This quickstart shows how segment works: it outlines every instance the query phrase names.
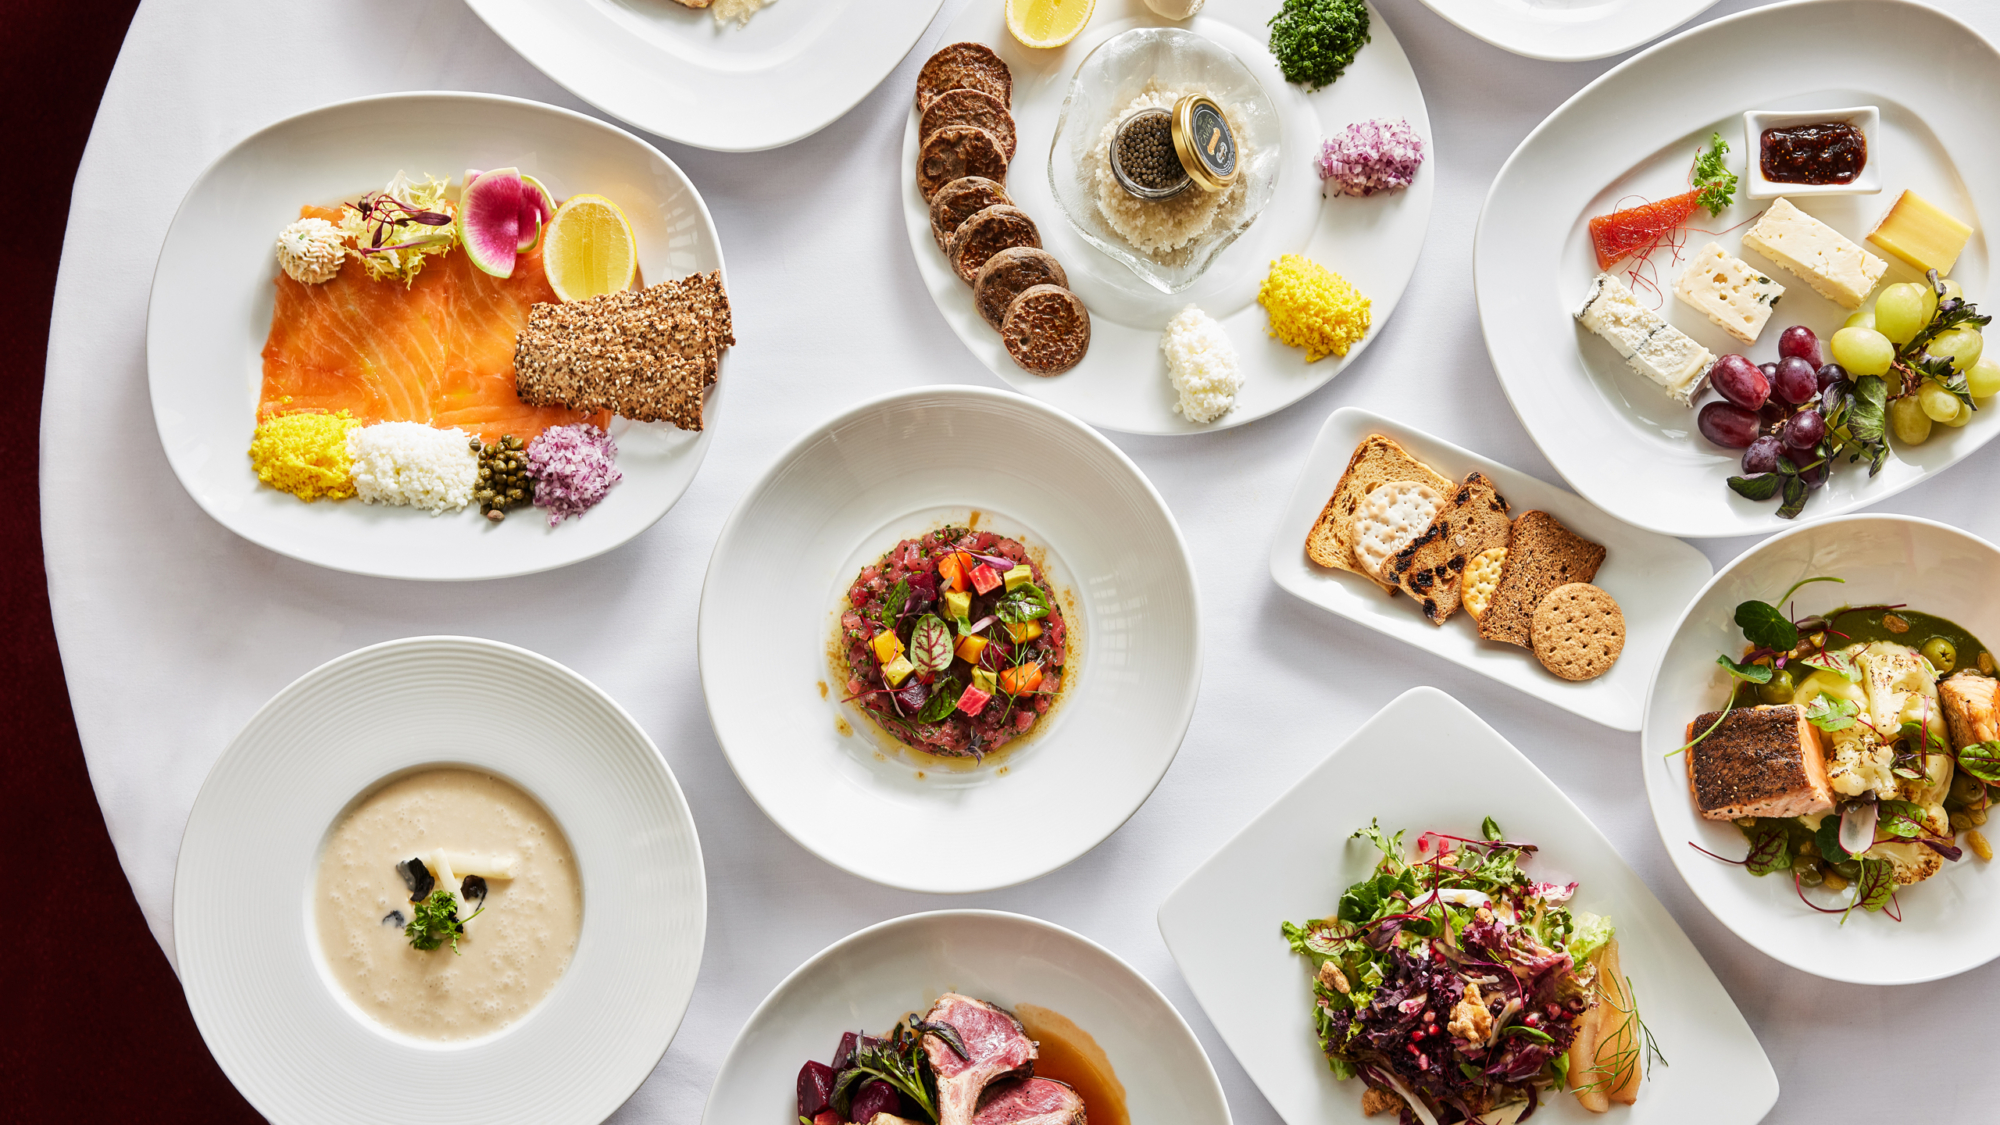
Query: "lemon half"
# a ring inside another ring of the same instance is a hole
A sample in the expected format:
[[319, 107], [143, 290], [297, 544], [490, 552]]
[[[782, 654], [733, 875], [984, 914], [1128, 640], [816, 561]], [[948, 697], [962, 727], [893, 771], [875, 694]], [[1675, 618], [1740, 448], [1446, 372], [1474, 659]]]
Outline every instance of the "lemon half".
[[1005, 12], [1007, 25], [1012, 35], [1024, 45], [1033, 48], [1054, 48], [1072, 41], [1087, 24], [1094, 10], [1095, 0], [1007, 0]]
[[579, 194], [562, 203], [545, 230], [544, 266], [549, 283], [564, 303], [582, 300], [630, 288], [637, 271], [636, 241], [628, 219], [614, 202], [598, 194]]

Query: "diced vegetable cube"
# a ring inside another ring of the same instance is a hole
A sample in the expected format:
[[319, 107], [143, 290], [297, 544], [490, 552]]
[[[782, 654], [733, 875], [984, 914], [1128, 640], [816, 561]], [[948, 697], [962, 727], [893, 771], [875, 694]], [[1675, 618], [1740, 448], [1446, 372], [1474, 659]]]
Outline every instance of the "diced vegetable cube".
[[952, 619], [964, 619], [969, 616], [970, 610], [971, 594], [962, 590], [945, 593], [944, 600], [948, 617]]
[[1020, 623], [1009, 623], [1005, 626], [1012, 641], [1017, 644], [1024, 643], [1042, 635], [1043, 631], [1042, 625], [1038, 619], [1033, 619]]
[[964, 573], [961, 563], [961, 556], [955, 552], [941, 557], [938, 561], [938, 574], [943, 581], [945, 590], [952, 592], [963, 591], [965, 587]]
[[1021, 564], [1013, 567], [1004, 574], [1005, 589], [1011, 592], [1032, 579], [1032, 572], [1030, 567], [1025, 564]]
[[892, 686], [897, 686], [915, 670], [915, 666], [904, 656], [898, 654], [894, 659], [883, 665], [882, 672], [885, 680]]
[[986, 563], [981, 563], [969, 573], [970, 582], [979, 594], [986, 594], [1001, 586], [1003, 582], [1002, 576]]
[[981, 712], [992, 697], [990, 693], [985, 692], [976, 687], [968, 687], [961, 696], [957, 705], [958, 709], [969, 716], [976, 716]]
[[987, 693], [990, 696], [998, 691], [995, 673], [985, 669], [976, 667], [972, 671], [973, 686]]
[[873, 638], [870, 645], [879, 663], [885, 666], [902, 654], [905, 648], [893, 630], [886, 630]]
[[956, 656], [976, 665], [988, 643], [986, 638], [976, 635], [967, 635], [958, 640], [955, 652]]
[[1002, 670], [998, 678], [998, 683], [1002, 691], [1010, 695], [1019, 695], [1033, 692], [1040, 686], [1043, 677], [1041, 667], [1038, 661], [1030, 661], [1021, 665]]

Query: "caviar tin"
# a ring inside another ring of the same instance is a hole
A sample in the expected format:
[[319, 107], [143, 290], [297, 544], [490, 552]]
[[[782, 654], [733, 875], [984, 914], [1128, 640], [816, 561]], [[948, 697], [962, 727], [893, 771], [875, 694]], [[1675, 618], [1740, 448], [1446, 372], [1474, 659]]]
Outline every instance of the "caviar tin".
[[1211, 99], [1202, 95], [1188, 95], [1177, 101], [1173, 113], [1172, 135], [1177, 155], [1192, 181], [1206, 192], [1222, 191], [1235, 181], [1238, 172], [1238, 149], [1233, 133], [1220, 107]]

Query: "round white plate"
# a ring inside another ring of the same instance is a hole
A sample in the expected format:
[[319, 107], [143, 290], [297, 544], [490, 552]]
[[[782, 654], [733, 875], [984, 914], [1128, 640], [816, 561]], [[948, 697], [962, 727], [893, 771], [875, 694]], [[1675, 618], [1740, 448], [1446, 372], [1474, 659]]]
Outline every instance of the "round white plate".
[[754, 151], [784, 146], [816, 132], [851, 109], [896, 67], [933, 19], [943, 0], [776, 0], [742, 25], [720, 25], [708, 9], [691, 9], [670, 0], [466, 0], [469, 7], [525, 59], [580, 98], [634, 126], [678, 142], [721, 151]]
[[[174, 924], [180, 976], [196, 1023], [218, 1063], [257, 1110], [276, 1122], [348, 1123], [409, 1118], [416, 1090], [443, 1092], [422, 1099], [424, 1119], [439, 1122], [595, 1123], [616, 1109], [658, 1064], [680, 1022], [695, 984], [705, 937], [705, 879], [695, 826], [679, 785], [649, 738], [615, 702], [575, 672], [529, 651], [473, 637], [422, 637], [365, 647], [308, 672], [265, 705], [221, 755], [197, 795], [181, 845], [175, 881]], [[571, 963], [543, 1004], [503, 1032], [464, 1044], [420, 1042], [385, 1031], [337, 994], [314, 935], [312, 888], [323, 839], [351, 801], [393, 774], [430, 763], [460, 765], [506, 777], [535, 798], [555, 817], [571, 844], [582, 886], [583, 925]]]
[[[1764, 534], [1793, 525], [1777, 515], [1777, 502], [1752, 502], [1729, 491], [1725, 479], [1740, 472], [1740, 453], [1707, 443], [1695, 429], [1695, 411], [1677, 405], [1572, 316], [1597, 271], [1587, 220], [1638, 198], [1657, 199], [1684, 191], [1690, 161], [1715, 131], [1731, 144], [1731, 169], [1742, 171], [1743, 111], [1880, 106], [1883, 194], [1803, 199], [1799, 206], [1858, 242], [1903, 189], [1912, 189], [1972, 224], [2000, 213], [2000, 150], [1976, 140], [2000, 111], [2000, 54], [1968, 27], [1940, 11], [1904, 0], [1802, 0], [1753, 10], [1703, 25], [1625, 62], [1582, 90], [1537, 127], [1511, 156], [1488, 194], [1475, 238], [1474, 273], [1482, 328], [1496, 373], [1516, 413], [1545, 456], [1577, 492], [1623, 520], [1669, 535], [1697, 538]], [[1959, 461], [2000, 432], [2000, 411], [1982, 411], [1962, 430], [1943, 428], [1914, 450], [1897, 445], [1879, 475], [1841, 463], [1799, 518], [1821, 519], [1880, 501]], [[1848, 314], [1787, 271], [1773, 273], [1787, 291], [1756, 345], [1742, 346], [1669, 292], [1680, 271], [1664, 248], [1654, 254], [1659, 290], [1641, 298], [1715, 353], [1741, 352], [1759, 363], [1777, 359], [1777, 338], [1787, 324], [1806, 323], [1826, 342]], [[1686, 252], [1713, 240], [1737, 254], [1742, 225], [1764, 208], [1738, 191], [1737, 203], [1714, 220], [1698, 210], [1689, 225]], [[1983, 232], [1976, 232], [1952, 272], [1972, 301], [1990, 303], [1990, 252]], [[1916, 272], [1892, 258], [1885, 282], [1918, 279]], [[1786, 65], [1772, 53], [1781, 42], [1784, 57], [1810, 59], [1810, 66]], [[1747, 250], [1743, 258], [1762, 269], [1770, 264]], [[1707, 80], [1716, 75], [1746, 76], [1744, 81]]]
[[871, 926], [836, 942], [793, 971], [753, 1012], [721, 1065], [701, 1121], [706, 1125], [795, 1120], [797, 1073], [807, 1060], [829, 1061], [844, 1031], [884, 1033], [909, 1011], [923, 1012], [942, 992], [955, 991], [1010, 1007], [1025, 1003], [1050, 1008], [1071, 1019], [1103, 1048], [1126, 1091], [1131, 1121], [1162, 1125], [1229, 1125], [1230, 1113], [1209, 1059], [1179, 1013], [1155, 987], [1117, 955], [1077, 933], [1038, 919], [1005, 912], [965, 910], [910, 915]]
[[1589, 1113], [1568, 1092], [1548, 1099], [1533, 1121], [1573, 1124], [1612, 1121], [1641, 1125], [1756, 1125], [1778, 1100], [1778, 1080], [1756, 1037], [1703, 957], [1646, 885], [1586, 816], [1520, 751], [1456, 699], [1434, 688], [1418, 686], [1393, 699], [1187, 878], [1159, 907], [1160, 932], [1203, 1010], [1272, 1106], [1291, 1125], [1359, 1125], [1391, 1119], [1361, 1115], [1362, 1083], [1336, 1080], [1320, 1050], [1314, 1026], [1309, 968], [1279, 935], [1279, 923], [1331, 915], [1344, 889], [1367, 876], [1377, 859], [1373, 848], [1349, 835], [1374, 819], [1386, 830], [1457, 832], [1477, 839], [1476, 828], [1490, 815], [1513, 838], [1540, 846], [1528, 869], [1537, 877], [1580, 882], [1575, 905], [1611, 918], [1642, 1015], [1670, 1066], [1654, 1066], [1645, 1077], [1635, 1105], [1606, 1116]]
[[[1036, 878], [1080, 856], [1113, 832], [1144, 802], [1174, 758], [1192, 715], [1202, 667], [1197, 592], [1187, 547], [1169, 510], [1139, 469], [1109, 441], [1053, 407], [998, 390], [945, 385], [891, 394], [856, 405], [797, 440], [746, 494], [721, 531], [705, 580], [698, 630], [701, 679], [716, 737], [748, 794], [786, 833], [830, 863], [882, 884], [931, 893], [987, 890]], [[976, 769], [925, 768], [848, 704], [829, 659], [846, 590], [860, 570], [902, 540], [978, 514], [978, 525], [1041, 548], [1070, 626], [1069, 684], [1029, 738]], [[948, 858], [912, 839], [1003, 839], [1006, 847], [952, 849]]]
[[1581, 61], [1618, 54], [1656, 38], [1712, 7], [1718, 0], [1423, 0], [1424, 4], [1451, 23], [1479, 39], [1524, 57], [1555, 61]]
[[[1740, 938], [1781, 962], [1829, 979], [1866, 984], [1908, 984], [1951, 976], [1984, 964], [2000, 953], [2000, 875], [1966, 849], [1965, 857], [1923, 883], [1897, 890], [1902, 921], [1856, 909], [1844, 920], [1814, 912], [1800, 902], [1792, 880], [1781, 873], [1760, 877], [1702, 854], [1692, 844], [1735, 860], [1748, 850], [1744, 838], [1732, 824], [1699, 818], [1690, 795], [1685, 755], [1665, 756], [1686, 743], [1685, 727], [1699, 714], [1720, 708], [1728, 698], [1727, 675], [1715, 662], [1718, 654], [1742, 652], [1742, 632], [1733, 622], [1734, 607], [1745, 600], [1774, 600], [1801, 578], [1831, 574], [1846, 583], [1816, 583], [1797, 590], [1792, 603], [1800, 617], [1841, 606], [1900, 603], [1954, 621], [1989, 645], [2000, 639], [2000, 607], [1987, 594], [2000, 580], [2000, 549], [1962, 530], [1912, 517], [1883, 515], [1827, 520], [1767, 540], [1723, 568], [1690, 606], [1679, 625], [1652, 685], [1642, 731], [1641, 760], [1652, 810], [1665, 849], [1698, 899]], [[1819, 894], [1823, 906], [1837, 896]]]
[[672, 162], [643, 140], [588, 116], [521, 99], [482, 94], [429, 92], [386, 95], [333, 104], [278, 122], [239, 142], [198, 177], [171, 223], [154, 276], [147, 325], [149, 383], [156, 422], [168, 460], [194, 501], [226, 528], [270, 550], [332, 569], [385, 577], [440, 580], [495, 578], [562, 567], [613, 549], [652, 526], [686, 492], [705, 454], [731, 384], [726, 351], [719, 383], [708, 393], [702, 434], [614, 418], [623, 481], [592, 511], [551, 530], [538, 510], [523, 510], [497, 526], [468, 510], [437, 516], [351, 501], [307, 503], [259, 483], [246, 456], [255, 422], [277, 270], [272, 241], [304, 203], [356, 198], [402, 171], [459, 179], [464, 169], [516, 165], [541, 179], [558, 198], [584, 191], [607, 195], [623, 207], [637, 235], [642, 276], [652, 282], [724, 267], [716, 231], [699, 193]]
[[[973, 305], [971, 289], [951, 270], [932, 237], [927, 206], [915, 184], [918, 115], [910, 109], [902, 159], [903, 209], [917, 267], [946, 321], [977, 358], [1016, 390], [1051, 403], [1099, 427], [1132, 433], [1188, 434], [1241, 425], [1282, 409], [1322, 386], [1364, 353], [1391, 316], [1415, 268], [1430, 215], [1437, 153], [1421, 89], [1389, 23], [1371, 6], [1372, 40], [1338, 81], [1314, 94], [1284, 81], [1267, 47], [1270, 7], [1245, 0], [1212, 0], [1191, 21], [1164, 21], [1136, 0], [1101, 0], [1089, 25], [1069, 45], [1048, 51], [1024, 48], [1005, 30], [1004, 6], [996, 0], [965, 6], [942, 41], [975, 40], [994, 48], [1012, 69], [1018, 146], [1006, 187], [1016, 203], [1036, 221], [1044, 246], [1062, 262], [1071, 286], [1092, 312], [1092, 343], [1082, 364], [1048, 379], [1020, 369]], [[1262, 82], [1282, 121], [1284, 159], [1273, 199], [1253, 226], [1219, 255], [1201, 280], [1179, 293], [1163, 294], [1081, 237], [1064, 217], [1053, 196], [1047, 162], [1071, 78], [1090, 52], [1113, 35], [1139, 26], [1175, 26], [1202, 34], [1234, 53]], [[1271, 262], [1284, 253], [1301, 253], [1343, 276], [1372, 301], [1372, 328], [1348, 355], [1306, 364], [1303, 352], [1269, 337], [1266, 311], [1254, 300]], [[1225, 323], [1246, 377], [1233, 411], [1212, 425], [1193, 424], [1178, 414], [1159, 341], [1166, 322], [1191, 303]], [[1405, 119], [1426, 144], [1426, 161], [1408, 190], [1363, 199], [1339, 196], [1323, 199], [1313, 162], [1325, 137], [1351, 123], [1376, 118]]]

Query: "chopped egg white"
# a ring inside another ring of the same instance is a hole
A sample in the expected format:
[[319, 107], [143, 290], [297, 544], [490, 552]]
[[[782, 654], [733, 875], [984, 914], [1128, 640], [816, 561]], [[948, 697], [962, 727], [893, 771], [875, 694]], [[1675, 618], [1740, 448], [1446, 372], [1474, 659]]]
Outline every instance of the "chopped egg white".
[[1236, 350], [1222, 325], [1195, 305], [1190, 305], [1168, 322], [1160, 344], [1167, 360], [1169, 377], [1179, 397], [1173, 410], [1195, 423], [1211, 423], [1223, 417], [1235, 406], [1235, 396], [1242, 386], [1243, 378]]

